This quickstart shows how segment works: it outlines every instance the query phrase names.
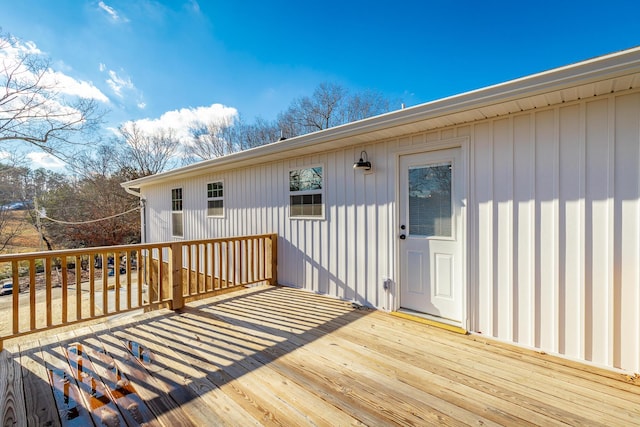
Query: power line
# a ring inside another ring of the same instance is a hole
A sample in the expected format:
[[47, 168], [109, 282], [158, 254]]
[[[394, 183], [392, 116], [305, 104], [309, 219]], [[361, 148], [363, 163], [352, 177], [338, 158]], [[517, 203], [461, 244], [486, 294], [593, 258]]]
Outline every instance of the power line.
[[140, 209], [140, 207], [136, 207], [125, 212], [120, 213], [110, 216], [98, 219], [86, 221], [77, 222], [73, 222], [58, 220], [51, 218], [47, 216], [41, 212], [36, 211], [40, 218], [49, 220], [56, 223], [67, 225], [80, 225], [93, 223], [102, 221], [118, 217]]

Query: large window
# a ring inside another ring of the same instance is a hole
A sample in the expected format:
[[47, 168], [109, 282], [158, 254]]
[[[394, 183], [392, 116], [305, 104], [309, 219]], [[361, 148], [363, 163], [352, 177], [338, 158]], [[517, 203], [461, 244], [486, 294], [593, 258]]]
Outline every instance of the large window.
[[183, 203], [182, 188], [171, 189], [172, 205], [172, 235], [176, 237], [183, 237]]
[[323, 168], [319, 166], [309, 168], [290, 170], [289, 175], [290, 209], [290, 217], [294, 218], [299, 217], [324, 217], [323, 200]]
[[207, 183], [207, 215], [211, 217], [223, 217], [224, 215], [223, 181], [218, 181], [218, 182]]

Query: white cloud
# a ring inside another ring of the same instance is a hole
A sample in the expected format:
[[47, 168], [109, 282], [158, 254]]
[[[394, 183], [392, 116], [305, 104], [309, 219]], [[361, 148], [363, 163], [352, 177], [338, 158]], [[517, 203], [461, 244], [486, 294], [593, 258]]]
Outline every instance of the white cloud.
[[100, 72], [104, 72], [106, 69], [106, 65], [104, 63], [100, 63], [99, 66], [99, 70]]
[[[55, 91], [63, 95], [75, 96], [87, 99], [94, 99], [103, 102], [109, 102], [109, 100], [93, 83], [76, 79], [62, 72], [48, 68], [44, 72], [40, 81], [40, 85], [47, 88], [53, 87]], [[43, 54], [32, 41], [23, 42], [15, 40], [13, 44], [0, 49], [0, 61], [6, 69], [14, 72], [14, 75], [19, 75], [26, 81], [37, 81], [37, 77], [29, 67], [25, 66], [21, 59], [25, 55], [37, 56]]]
[[207, 107], [185, 108], [166, 112], [157, 119], [143, 119], [132, 122], [125, 122], [124, 127], [133, 122], [141, 130], [147, 133], [152, 134], [171, 129], [183, 143], [188, 143], [190, 139], [189, 129], [195, 124], [221, 123], [237, 117], [238, 113], [236, 109], [232, 107], [228, 107], [221, 104], [213, 104]]
[[139, 101], [137, 105], [138, 107], [138, 108], [142, 110], [146, 108], [146, 103], [144, 101], [140, 101], [140, 103]]
[[128, 19], [125, 18], [120, 16], [120, 15], [113, 7], [109, 6], [102, 1], [98, 2], [98, 7], [108, 14], [113, 21], [116, 22], [128, 22]]
[[46, 153], [40, 152], [32, 152], [27, 154], [27, 156], [31, 161], [33, 163], [34, 169], [40, 167], [50, 169], [61, 169], [65, 167], [65, 163], [61, 161], [61, 160]]
[[0, 151], [0, 160], [5, 160], [11, 157], [11, 153], [10, 153], [6, 151]]
[[59, 92], [68, 95], [77, 96], [86, 99], [94, 99], [106, 103], [110, 102], [109, 101], [108, 97], [104, 94], [91, 82], [81, 80], [77, 80], [63, 73], [51, 70], [48, 70], [46, 74], [43, 77], [43, 83], [48, 84], [55, 85]]
[[124, 77], [120, 76], [117, 72], [113, 70], [109, 70], [108, 72], [109, 78], [105, 81], [113, 91], [118, 97], [123, 98], [123, 89], [131, 90], [135, 90], [135, 86], [129, 76]]

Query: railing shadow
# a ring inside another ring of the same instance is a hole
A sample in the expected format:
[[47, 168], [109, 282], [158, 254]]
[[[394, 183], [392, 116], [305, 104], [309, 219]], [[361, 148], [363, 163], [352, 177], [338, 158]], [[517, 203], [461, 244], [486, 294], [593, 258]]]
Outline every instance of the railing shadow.
[[[75, 336], [56, 340], [43, 340], [39, 349], [26, 349], [19, 355], [6, 354], [13, 361], [7, 365], [22, 373], [24, 389], [45, 390], [53, 384], [53, 394], [47, 398], [38, 396], [39, 404], [27, 398], [25, 412], [37, 412], [30, 420], [37, 424], [55, 419], [55, 415], [96, 423], [104, 422], [98, 414], [113, 411], [125, 426], [148, 419], [153, 412], [164, 423], [184, 425], [225, 420], [215, 411], [221, 400], [227, 399], [227, 408], [238, 404], [229, 398], [222, 389], [232, 382], [234, 388], [248, 394], [261, 392], [244, 388], [237, 380], [365, 316], [370, 311], [354, 308], [349, 303], [288, 288], [268, 287], [221, 297], [211, 304], [204, 301], [190, 303], [177, 312], [159, 311], [129, 320], [121, 319], [107, 327], [97, 326], [77, 332]], [[1, 413], [6, 421], [9, 412], [6, 403]], [[136, 414], [126, 408], [137, 408]], [[312, 383], [300, 385], [312, 387]]]

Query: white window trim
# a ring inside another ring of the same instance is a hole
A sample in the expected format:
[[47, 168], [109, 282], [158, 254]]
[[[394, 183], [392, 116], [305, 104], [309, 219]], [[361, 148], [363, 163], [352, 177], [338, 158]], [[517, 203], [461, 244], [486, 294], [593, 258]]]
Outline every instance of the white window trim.
[[[170, 210], [171, 214], [171, 236], [175, 238], [184, 238], [184, 191], [183, 187], [176, 187], [171, 189], [171, 206]], [[182, 210], [173, 210], [173, 204], [174, 200], [173, 195], [174, 190], [180, 190], [181, 196], [181, 204]], [[178, 235], [174, 234], [174, 213], [180, 213], [182, 235]]]
[[[325, 180], [326, 172], [326, 166], [323, 164], [312, 164], [310, 165], [306, 165], [291, 167], [287, 170], [286, 180], [287, 190], [287, 215], [290, 220], [326, 220], [326, 203], [325, 190], [326, 184]], [[318, 167], [322, 168], [322, 173], [321, 190], [314, 190], [292, 191], [290, 189], [290, 172], [296, 170], [318, 168]], [[322, 214], [317, 216], [291, 216], [291, 195], [307, 195], [309, 194], [321, 194], [322, 198]]]
[[[225, 197], [226, 199], [227, 189], [226, 184], [224, 179], [216, 179], [207, 182], [206, 187], [206, 199], [207, 203], [206, 210], [206, 214], [207, 218], [211, 218], [218, 219], [226, 217], [226, 204]], [[223, 200], [223, 211], [222, 215], [209, 215], [208, 208], [208, 202], [215, 200]], [[208, 188], [209, 184], [213, 184], [216, 183], [222, 183], [223, 197], [208, 197]]]

